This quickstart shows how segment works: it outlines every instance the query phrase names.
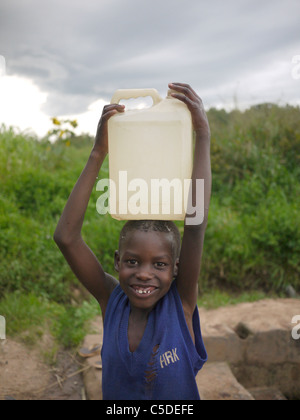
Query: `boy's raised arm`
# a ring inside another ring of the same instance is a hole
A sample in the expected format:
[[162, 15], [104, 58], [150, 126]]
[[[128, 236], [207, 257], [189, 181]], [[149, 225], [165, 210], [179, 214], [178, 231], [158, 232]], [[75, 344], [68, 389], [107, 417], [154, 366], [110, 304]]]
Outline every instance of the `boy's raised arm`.
[[196, 180], [204, 180], [204, 219], [202, 224], [190, 225], [191, 219], [186, 217], [184, 233], [182, 244], [177, 281], [178, 290], [180, 295], [185, 313], [188, 318], [192, 318], [197, 303], [198, 291], [198, 283], [200, 272], [205, 232], [207, 224], [209, 207], [210, 202], [212, 178], [211, 173], [210, 148], [210, 129], [208, 121], [202, 101], [193, 89], [188, 85], [179, 83], [169, 84], [170, 88], [178, 92], [172, 95], [186, 104], [191, 113], [193, 125], [196, 135], [194, 163], [192, 178], [193, 198], [199, 200], [196, 194]]
[[108, 142], [107, 123], [110, 117], [116, 113], [125, 111], [123, 105], [109, 105], [104, 108], [98, 127], [95, 143], [87, 163], [74, 188], [67, 202], [54, 234], [54, 239], [74, 273], [80, 281], [99, 302], [104, 316], [107, 303], [111, 293], [117, 283], [115, 279], [104, 272], [101, 265], [96, 257], [83, 240], [81, 235], [81, 231], [85, 215], [90, 197], [101, 167], [108, 152]]

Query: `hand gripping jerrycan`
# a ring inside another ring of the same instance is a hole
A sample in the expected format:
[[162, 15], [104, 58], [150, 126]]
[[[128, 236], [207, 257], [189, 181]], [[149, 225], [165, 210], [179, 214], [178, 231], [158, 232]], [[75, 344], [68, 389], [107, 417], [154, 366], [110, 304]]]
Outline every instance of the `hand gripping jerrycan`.
[[117, 114], [110, 118], [108, 125], [109, 167], [110, 186], [109, 191], [109, 211], [112, 217], [118, 220], [184, 220], [186, 211], [191, 180], [193, 159], [193, 135], [191, 115], [186, 105], [180, 101], [172, 97], [170, 90], [166, 99], [162, 99], [155, 89], [117, 90], [110, 103], [118, 103], [123, 99], [137, 98], [150, 96], [154, 100], [151, 108], [130, 110]]

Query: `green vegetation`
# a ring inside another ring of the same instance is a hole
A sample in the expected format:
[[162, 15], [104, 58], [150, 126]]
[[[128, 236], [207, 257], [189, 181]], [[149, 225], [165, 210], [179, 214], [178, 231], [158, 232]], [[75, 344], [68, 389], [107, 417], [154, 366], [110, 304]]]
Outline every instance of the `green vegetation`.
[[[201, 302], [210, 307], [240, 301], [258, 299], [270, 293], [279, 295], [289, 283], [299, 291], [300, 285], [300, 123], [299, 108], [263, 104], [252, 108], [243, 113], [238, 111], [228, 112], [211, 109], [209, 115], [212, 131], [213, 192], [200, 283]], [[47, 138], [41, 141], [2, 126], [0, 134], [0, 314], [7, 317], [8, 334], [18, 334], [25, 330], [31, 330], [30, 338], [37, 337], [46, 327], [63, 345], [78, 345], [84, 333], [85, 321], [97, 312], [95, 301], [86, 302], [73, 296], [80, 286], [53, 241], [53, 232], [68, 197], [88, 158], [93, 142], [89, 137], [62, 137], [52, 144]], [[115, 221], [108, 215], [102, 218], [96, 211], [96, 202], [99, 195], [95, 190], [90, 201], [83, 232], [84, 238], [102, 262], [105, 270], [113, 274], [113, 257], [122, 223]], [[106, 160], [101, 176], [108, 177], [108, 165]]]
[[212, 126], [212, 162], [214, 177], [214, 189], [210, 219], [206, 240], [206, 253], [204, 257], [203, 284], [207, 286], [211, 285], [213, 279], [218, 284], [222, 284], [240, 290], [258, 288], [278, 292], [284, 289], [289, 283], [298, 289], [300, 285], [300, 220], [299, 216], [300, 200], [300, 129], [299, 108], [287, 107], [283, 108], [270, 104], [255, 106], [243, 114], [237, 111], [227, 114], [223, 111], [210, 110], [209, 116]]
[[17, 292], [5, 296], [0, 303], [0, 312], [4, 314], [8, 323], [9, 333], [12, 336], [21, 336], [22, 340], [30, 345], [36, 343], [45, 334], [50, 333], [58, 343], [66, 347], [79, 345], [82, 341], [87, 331], [87, 321], [98, 314], [99, 310], [96, 302], [84, 302], [80, 305], [75, 306], [58, 304], [45, 298], [39, 297], [34, 294], [24, 294]]

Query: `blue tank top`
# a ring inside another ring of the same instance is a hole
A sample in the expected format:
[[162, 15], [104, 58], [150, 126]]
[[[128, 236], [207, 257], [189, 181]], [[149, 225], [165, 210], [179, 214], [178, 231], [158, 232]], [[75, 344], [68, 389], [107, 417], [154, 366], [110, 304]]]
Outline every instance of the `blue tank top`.
[[136, 351], [132, 353], [129, 349], [128, 336], [128, 327], [130, 311], [129, 299], [118, 285], [111, 295], [107, 308], [104, 325], [104, 334], [102, 352], [103, 374], [102, 378], [103, 400], [200, 400], [195, 377], [207, 360], [207, 355], [201, 335], [199, 313], [196, 307], [193, 317], [193, 325], [195, 337], [195, 344], [194, 344], [187, 326], [180, 297], [174, 280], [168, 293], [161, 299], [150, 313], [144, 335]]

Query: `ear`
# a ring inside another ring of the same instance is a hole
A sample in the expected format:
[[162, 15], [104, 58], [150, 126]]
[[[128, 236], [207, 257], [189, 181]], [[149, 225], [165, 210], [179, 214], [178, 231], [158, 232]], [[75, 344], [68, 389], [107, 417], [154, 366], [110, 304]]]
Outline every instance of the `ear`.
[[176, 278], [178, 276], [179, 266], [179, 258], [177, 258], [175, 262], [174, 269], [174, 277]]
[[120, 255], [119, 251], [115, 251], [114, 262], [114, 267], [117, 272], [119, 272], [120, 266]]

